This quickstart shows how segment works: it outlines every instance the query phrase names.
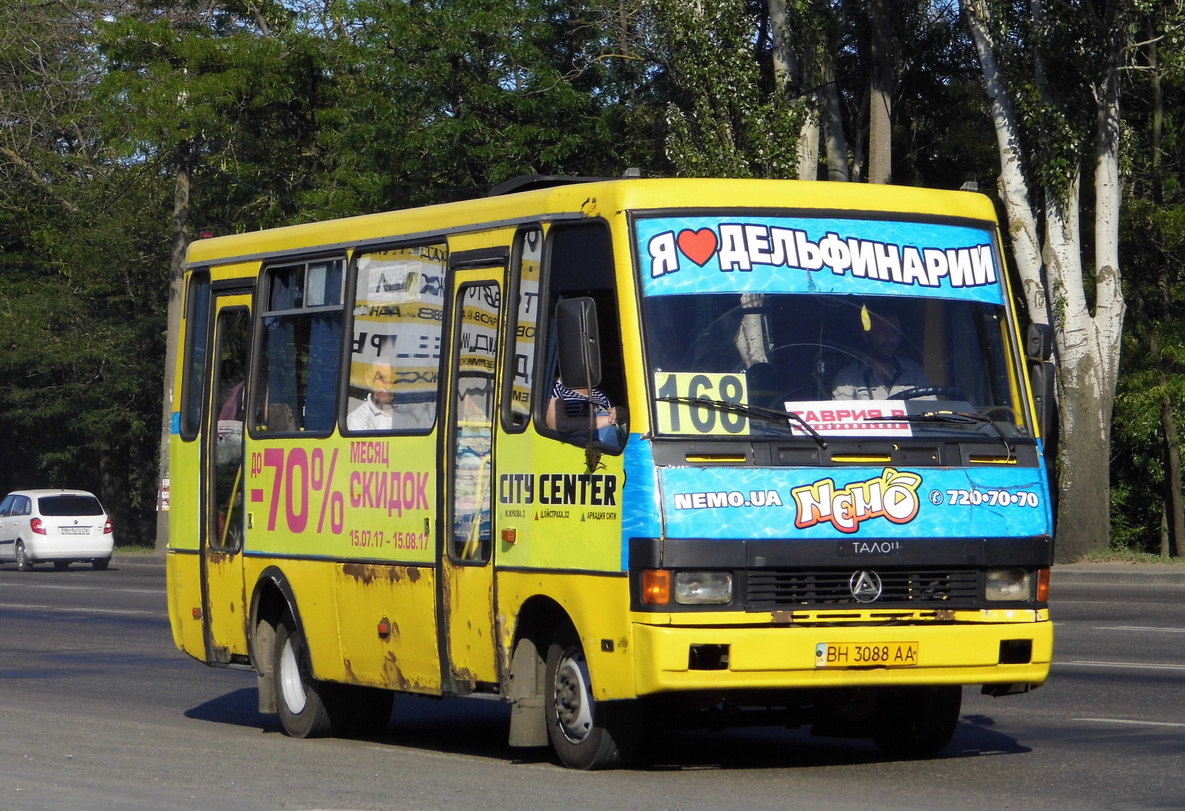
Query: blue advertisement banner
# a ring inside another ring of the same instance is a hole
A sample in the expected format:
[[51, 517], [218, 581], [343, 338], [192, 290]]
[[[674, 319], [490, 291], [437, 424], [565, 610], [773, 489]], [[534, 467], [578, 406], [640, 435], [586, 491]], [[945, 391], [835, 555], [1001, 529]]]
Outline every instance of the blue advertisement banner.
[[684, 467], [660, 469], [659, 479], [666, 538], [789, 539], [847, 539], [1031, 537], [1050, 534], [1052, 523], [1045, 472], [1037, 468], [896, 469], [892, 468], [714, 469]]
[[783, 217], [734, 214], [722, 216], [640, 218], [635, 225], [644, 294], [649, 295], [741, 292], [921, 296], [1002, 304], [1001, 274], [990, 229], [937, 223], [826, 217]]

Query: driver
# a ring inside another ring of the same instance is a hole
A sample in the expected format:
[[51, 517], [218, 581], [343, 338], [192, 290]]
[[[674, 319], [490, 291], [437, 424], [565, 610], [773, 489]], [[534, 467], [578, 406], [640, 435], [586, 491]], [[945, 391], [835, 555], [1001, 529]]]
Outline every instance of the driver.
[[901, 336], [900, 319], [894, 312], [870, 313], [871, 317], [864, 321], [863, 341], [867, 349], [867, 357], [853, 362], [841, 369], [834, 378], [832, 396], [836, 400], [883, 400], [907, 390], [931, 385], [920, 365], [911, 359], [900, 356], [898, 352]]

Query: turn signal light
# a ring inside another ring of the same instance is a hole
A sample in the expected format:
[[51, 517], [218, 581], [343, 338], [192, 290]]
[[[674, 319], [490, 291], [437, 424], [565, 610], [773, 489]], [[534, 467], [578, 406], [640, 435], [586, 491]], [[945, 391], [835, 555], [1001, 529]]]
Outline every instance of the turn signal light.
[[1044, 568], [1037, 571], [1037, 577], [1036, 600], [1039, 602], [1048, 602], [1050, 583], [1050, 569]]
[[643, 570], [641, 583], [642, 589], [641, 600], [644, 605], [666, 605], [670, 603], [671, 595], [671, 577], [669, 571], [659, 569]]

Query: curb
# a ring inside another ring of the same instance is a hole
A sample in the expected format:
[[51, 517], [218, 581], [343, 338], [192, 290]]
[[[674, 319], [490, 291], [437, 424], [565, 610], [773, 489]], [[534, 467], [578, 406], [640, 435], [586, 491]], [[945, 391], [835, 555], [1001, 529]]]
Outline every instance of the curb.
[[1174, 564], [1157, 565], [1153, 564], [1126, 565], [1120, 564], [1091, 564], [1069, 564], [1053, 565], [1051, 577], [1051, 587], [1056, 588], [1062, 585], [1091, 584], [1145, 586], [1156, 585], [1185, 586], [1185, 566]]
[[165, 556], [161, 554], [122, 554], [117, 551], [112, 555], [111, 562], [111, 566], [119, 568], [142, 567], [153, 567], [164, 568], [165, 564]]

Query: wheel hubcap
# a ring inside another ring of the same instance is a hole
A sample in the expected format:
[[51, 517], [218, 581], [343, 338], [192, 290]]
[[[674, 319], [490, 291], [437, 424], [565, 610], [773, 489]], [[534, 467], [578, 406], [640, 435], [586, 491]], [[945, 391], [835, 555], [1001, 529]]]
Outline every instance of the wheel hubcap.
[[573, 743], [580, 743], [588, 734], [592, 725], [592, 703], [587, 676], [583, 661], [569, 655], [562, 658], [556, 673], [554, 703], [560, 727], [566, 738]]
[[286, 640], [282, 650], [278, 667], [278, 682], [286, 706], [294, 714], [299, 714], [304, 710], [307, 699], [295, 652], [290, 640]]

